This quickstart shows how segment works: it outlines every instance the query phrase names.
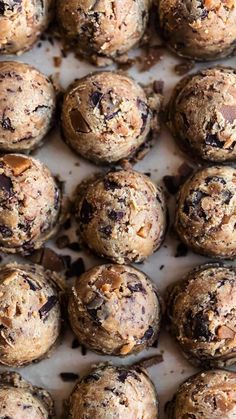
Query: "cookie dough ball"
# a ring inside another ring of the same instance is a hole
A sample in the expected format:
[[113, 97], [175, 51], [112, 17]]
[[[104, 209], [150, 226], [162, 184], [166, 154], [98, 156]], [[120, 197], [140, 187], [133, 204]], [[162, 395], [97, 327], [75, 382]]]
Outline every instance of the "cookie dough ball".
[[47, 167], [43, 165], [36, 159], [18, 154], [8, 154], [0, 158], [0, 251], [8, 253], [15, 253], [30, 254], [36, 249], [40, 248], [44, 242], [50, 238], [57, 230], [60, 212], [61, 193], [58, 185]]
[[119, 171], [112, 171], [100, 177], [95, 178], [88, 182], [82, 183], [78, 190], [78, 196], [75, 205], [75, 216], [79, 227], [78, 232], [80, 240], [98, 255], [106, 257], [119, 264], [142, 261], [159, 248], [164, 238], [166, 227], [166, 209], [164, 196], [162, 190], [158, 187], [146, 176], [140, 173], [130, 170], [121, 170]]
[[177, 139], [182, 147], [191, 154], [205, 160], [214, 161], [236, 160], [236, 70], [229, 68], [218, 67], [204, 70], [196, 74], [187, 77], [180, 81], [175, 90], [169, 105], [168, 124], [173, 134]]
[[76, 47], [82, 55], [92, 60], [98, 65], [101, 58], [101, 65], [105, 65], [104, 57], [113, 58], [127, 52], [129, 50], [140, 41], [146, 28], [149, 14], [149, 9], [151, 4], [150, 0], [141, 0], [137, 1], [129, 0], [118, 1], [102, 0], [94, 2], [87, 0], [82, 2], [78, 0], [58, 0], [57, 14], [59, 26], [66, 39]]
[[[112, 163], [134, 155], [135, 151], [146, 141], [151, 128], [152, 111], [149, 106], [147, 97], [143, 89], [130, 78], [123, 75], [112, 72], [97, 72], [75, 82], [69, 89], [65, 96], [62, 111], [62, 126], [65, 139], [68, 144], [80, 155], [97, 163]], [[156, 111], [160, 108], [160, 99]]]
[[17, 367], [27, 364], [45, 357], [55, 344], [59, 336], [61, 328], [61, 319], [60, 298], [64, 288], [64, 284], [54, 272], [46, 270], [38, 265], [22, 265], [14, 263], [1, 266], [0, 272], [0, 363], [13, 367]]
[[21, 0], [5, 0], [0, 2], [0, 54], [16, 54], [18, 55], [31, 48], [38, 39], [42, 33], [47, 27], [52, 16], [54, 0], [35, 1]]
[[182, 384], [171, 402], [167, 404], [167, 413], [169, 419], [185, 419], [189, 418], [200, 419], [217, 419], [221, 418], [228, 419], [233, 419], [236, 415], [236, 373], [231, 371], [217, 370], [213, 371], [201, 372], [191, 377]]
[[140, 351], [152, 345], [157, 340], [160, 328], [161, 308], [158, 294], [154, 285], [146, 275], [132, 267], [126, 266], [108, 264], [95, 267], [82, 275], [78, 278], [72, 290], [69, 302], [69, 317], [72, 328], [81, 343], [93, 350], [106, 354], [117, 355], [128, 355], [132, 353]]
[[67, 410], [71, 419], [79, 419], [83, 417], [98, 419], [110, 418], [111, 419], [121, 419], [125, 418], [134, 419], [158, 419], [158, 403], [154, 386], [145, 370], [137, 368], [116, 367], [109, 365], [105, 365], [94, 369], [76, 385], [69, 399]]
[[44, 389], [33, 386], [22, 378], [17, 372], [4, 372], [0, 374], [0, 417], [7, 419], [13, 418], [16, 419], [54, 419], [55, 417], [54, 404], [50, 394]]
[[191, 363], [207, 368], [214, 367], [221, 367], [235, 363], [236, 359], [236, 332], [235, 328], [236, 318], [234, 314], [236, 302], [236, 268], [217, 264], [208, 264], [199, 267], [189, 273], [185, 279], [170, 288], [167, 303], [167, 310], [170, 323], [170, 328], [173, 335], [176, 339], [184, 353]]
[[28, 152], [39, 146], [52, 125], [52, 122], [55, 110], [55, 92], [52, 84], [48, 78], [40, 72], [27, 64], [11, 61], [0, 62], [0, 151], [17, 152]]
[[236, 254], [236, 232], [235, 228], [236, 218], [236, 171], [233, 167], [216, 166], [214, 167], [206, 168], [199, 171], [189, 178], [182, 187], [177, 198], [177, 204], [175, 220], [175, 228], [181, 240], [188, 246], [197, 253], [212, 257], [225, 258], [234, 258]]
[[159, 16], [159, 23], [161, 31], [169, 47], [179, 55], [201, 61], [208, 60], [214, 60], [218, 58], [222, 58], [232, 54], [235, 49], [236, 33], [236, 0], [196, 0], [192, 1], [174, 0], [158, 0]]

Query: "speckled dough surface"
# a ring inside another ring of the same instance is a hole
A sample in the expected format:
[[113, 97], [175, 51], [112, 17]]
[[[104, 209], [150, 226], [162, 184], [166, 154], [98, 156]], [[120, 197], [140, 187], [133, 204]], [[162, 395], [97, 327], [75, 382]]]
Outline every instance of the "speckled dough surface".
[[196, 155], [202, 159], [212, 161], [224, 161], [236, 159], [236, 72], [234, 69], [220, 67], [203, 70], [198, 73], [186, 77], [179, 82], [172, 96], [169, 106], [168, 124], [174, 137], [178, 139], [180, 145], [187, 151], [195, 157]]
[[192, 248], [195, 252], [212, 257], [225, 258], [234, 258], [236, 254], [236, 232], [235, 228], [236, 216], [236, 171], [233, 167], [216, 166], [200, 170], [187, 180], [181, 189], [177, 197], [177, 203], [175, 221], [175, 228], [181, 240], [188, 246]]
[[172, 401], [168, 405], [167, 411], [169, 419], [184, 419], [188, 418], [199, 419], [234, 419], [236, 416], [236, 373], [234, 372], [221, 370], [216, 370], [199, 373], [191, 377], [181, 385]]
[[73, 43], [80, 53], [98, 65], [105, 65], [104, 57], [115, 57], [126, 52], [140, 41], [144, 33], [148, 19], [150, 4], [150, 0], [115, 0], [112, 2], [108, 0], [85, 0], [82, 2], [78, 0], [59, 0], [57, 9], [58, 21], [62, 32], [68, 41]]
[[156, 396], [155, 389], [145, 370], [131, 368], [107, 366], [101, 366], [93, 370], [76, 385], [68, 402], [66, 419], [79, 419], [83, 418], [106, 419], [122, 419], [126, 418], [133, 419], [158, 419], [158, 402]]
[[164, 238], [166, 227], [166, 209], [164, 196], [162, 190], [158, 187], [146, 176], [140, 173], [130, 170], [121, 170], [119, 171], [112, 171], [87, 183], [82, 183], [78, 190], [78, 196], [75, 205], [75, 215], [78, 225], [78, 232], [80, 239], [92, 250], [99, 255], [106, 257], [118, 263], [138, 262], [144, 260], [159, 248]]
[[0, 150], [11, 152], [25, 152], [30, 151], [41, 144], [43, 139], [51, 127], [55, 109], [55, 94], [53, 86], [49, 79], [39, 71], [29, 65], [18, 62], [10, 61], [2, 61], [0, 64]]
[[186, 277], [169, 289], [167, 301], [167, 311], [170, 324], [170, 329], [173, 335], [176, 339], [185, 355], [193, 364], [201, 366], [205, 368], [216, 367], [223, 367], [235, 363], [236, 359], [236, 314], [235, 310], [236, 302], [236, 272], [235, 268], [216, 264], [207, 264], [199, 267], [190, 272]]
[[134, 81], [130, 78], [120, 74], [112, 72], [98, 72], [81, 79], [72, 84], [65, 96], [62, 111], [62, 126], [65, 140], [78, 154], [97, 163], [108, 163], [115, 162], [133, 155], [137, 150], [145, 141], [151, 129], [153, 113], [158, 114], [161, 106], [161, 96], [154, 94], [148, 99], [143, 89]]
[[175, 51], [179, 55], [199, 60], [212, 60], [225, 57], [233, 52], [236, 46], [236, 0], [195, 0], [191, 1], [181, 0], [161, 0], [158, 2], [159, 16], [159, 24], [163, 35], [169, 47]]
[[60, 298], [64, 289], [64, 283], [56, 274], [37, 265], [22, 265], [14, 263], [1, 266], [0, 272], [0, 362], [5, 365], [16, 367], [38, 360], [46, 356], [57, 340], [61, 329], [61, 319]]
[[35, 159], [17, 154], [9, 154], [0, 158], [0, 250], [9, 253], [18, 253], [27, 254], [31, 252], [35, 249], [40, 248], [44, 242], [52, 236], [57, 228], [60, 212], [60, 207], [61, 195], [59, 187], [52, 176], [48, 168]]
[[0, 417], [4, 419], [55, 419], [54, 405], [53, 401], [49, 393], [43, 389], [33, 386], [22, 378], [19, 373], [7, 371], [0, 374]]
[[31, 48], [48, 25], [52, 15], [54, 0], [43, 0], [45, 1], [35, 0], [31, 1], [25, 0], [5, 0], [0, 2], [0, 54], [19, 54]]
[[161, 308], [158, 294], [154, 285], [144, 273], [128, 266], [114, 265], [108, 264], [95, 267], [83, 274], [77, 279], [72, 291], [69, 302], [69, 316], [71, 326], [80, 342], [92, 349], [102, 353], [116, 355], [128, 355], [131, 353], [139, 351], [153, 345], [157, 339], [160, 327]]

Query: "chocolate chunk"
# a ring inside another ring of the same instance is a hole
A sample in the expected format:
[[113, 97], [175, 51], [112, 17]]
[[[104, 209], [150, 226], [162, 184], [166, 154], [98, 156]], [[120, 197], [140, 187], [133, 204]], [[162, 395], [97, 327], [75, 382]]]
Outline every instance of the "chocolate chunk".
[[165, 265], [161, 265], [159, 269], [162, 270], [163, 270], [163, 269]]
[[115, 181], [111, 179], [107, 178], [105, 178], [104, 181], [104, 186], [105, 190], [111, 190], [113, 191], [117, 189], [121, 189], [121, 186]]
[[177, 247], [175, 256], [176, 258], [179, 257], [183, 257], [187, 255], [188, 251], [188, 250], [187, 246], [183, 243], [179, 243]]
[[59, 255], [51, 249], [46, 247], [41, 249], [40, 249], [35, 252], [31, 255], [30, 256], [30, 260], [35, 263], [37, 263], [41, 265], [45, 268], [53, 271], [60, 272], [64, 270], [65, 270], [65, 264], [61, 255]]
[[212, 333], [209, 330], [209, 321], [208, 316], [204, 314], [201, 312], [198, 313], [194, 315], [193, 324], [193, 338], [202, 341], [210, 342], [212, 337]]
[[134, 364], [134, 366], [136, 365], [138, 366], [146, 369], [158, 364], [162, 363], [164, 361], [163, 356], [162, 354], [159, 354], [146, 358], [141, 359], [141, 360]]
[[47, 301], [39, 310], [39, 314], [41, 319], [47, 316], [49, 312], [53, 309], [53, 307], [57, 304], [58, 300], [57, 296], [50, 296]]
[[124, 383], [129, 375], [129, 371], [124, 369], [125, 370], [120, 370], [118, 374], [118, 381], [122, 382], [123, 383]]
[[67, 230], [71, 228], [71, 220], [72, 219], [68, 218], [63, 225], [63, 227], [66, 231]]
[[14, 132], [15, 131], [15, 127], [14, 129], [11, 124], [11, 120], [7, 117], [8, 118], [3, 118], [1, 124], [3, 129], [7, 130], [11, 132]]
[[91, 373], [84, 378], [83, 381], [84, 383], [88, 383], [92, 381], [99, 381], [101, 377], [98, 373], [94, 372]]
[[180, 76], [187, 74], [190, 71], [195, 67], [195, 62], [193, 61], [185, 61], [178, 64], [176, 65], [174, 69], [176, 74]]
[[78, 276], [85, 272], [85, 265], [83, 259], [81, 257], [76, 260], [76, 261], [72, 263], [69, 269], [67, 270], [66, 275], [67, 279], [71, 278], [75, 276]]
[[93, 218], [94, 210], [93, 205], [89, 203], [86, 199], [84, 199], [82, 205], [80, 212], [80, 219], [83, 224], [88, 224], [91, 220]]
[[236, 119], [236, 106], [234, 105], [224, 105], [220, 110], [221, 113], [225, 120], [231, 124], [233, 124]]
[[81, 251], [81, 247], [78, 242], [72, 242], [74, 243], [70, 243], [67, 245], [67, 249], [68, 248], [76, 252], [77, 252]]
[[29, 278], [25, 277], [25, 280], [28, 284], [30, 288], [30, 290], [35, 291], [37, 291], [39, 289], [38, 286], [35, 285]]
[[116, 221], [120, 221], [124, 216], [124, 212], [122, 211], [117, 211], [112, 210], [108, 211], [108, 216], [111, 220]]
[[108, 225], [107, 226], [101, 227], [99, 231], [105, 235], [106, 237], [110, 237], [112, 233], [112, 226]]
[[77, 338], [73, 339], [71, 346], [72, 349], [76, 349], [80, 347], [80, 344]]
[[68, 236], [64, 235], [60, 236], [56, 239], [56, 244], [59, 249], [63, 249], [68, 246], [69, 242], [69, 240]]
[[70, 117], [71, 123], [73, 127], [76, 132], [89, 133], [91, 132], [91, 129], [81, 113], [78, 109], [74, 109], [70, 111]]
[[0, 233], [3, 237], [4, 238], [12, 237], [13, 233], [11, 229], [9, 227], [2, 225], [0, 225]]
[[141, 117], [143, 122], [142, 125], [140, 132], [141, 135], [144, 131], [146, 127], [147, 121], [149, 114], [149, 109], [146, 103], [142, 100], [138, 98], [137, 101], [138, 108], [140, 109], [141, 113]]
[[101, 92], [97, 91], [96, 91], [92, 93], [90, 97], [91, 101], [93, 106], [96, 107], [100, 102], [103, 95]]
[[10, 193], [12, 191], [13, 185], [11, 179], [3, 174], [0, 174], [0, 189], [2, 189], [7, 192]]
[[0, 15], [4, 15], [5, 9], [5, 3], [2, 1], [0, 1]]
[[148, 340], [152, 337], [154, 332], [152, 327], [150, 325], [149, 327], [144, 334], [144, 335], [142, 339], [143, 340]]
[[208, 184], [212, 182], [217, 183], [221, 183], [222, 185], [226, 185], [226, 181], [223, 177], [219, 176], [208, 176], [207, 178], [206, 176], [205, 183], [206, 185], [210, 185]]
[[141, 283], [138, 283], [134, 284], [128, 284], [127, 287], [131, 292], [140, 292], [144, 294], [147, 294], [146, 290], [143, 287]]
[[193, 167], [191, 167], [188, 163], [184, 162], [179, 166], [178, 171], [179, 175], [185, 178], [186, 178], [192, 174], [193, 172]]
[[182, 179], [180, 175], [173, 176], [169, 175], [167, 175], [163, 177], [163, 181], [165, 186], [167, 190], [170, 194], [175, 195], [178, 191], [182, 183]]
[[104, 302], [104, 299], [102, 297], [98, 296], [96, 296], [93, 300], [86, 305], [86, 306], [88, 310], [92, 310], [100, 308]]
[[142, 55], [136, 59], [139, 67], [139, 71], [143, 72], [148, 70], [151, 68], [163, 58], [163, 56], [165, 49], [163, 45], [156, 45], [152, 46], [149, 46], [144, 50]]
[[87, 348], [83, 345], [81, 345], [81, 352], [82, 356], [86, 356], [87, 352]]
[[79, 377], [79, 375], [71, 372], [64, 372], [60, 373], [60, 375], [61, 379], [65, 382], [72, 382], [76, 381]]
[[228, 205], [230, 201], [233, 197], [233, 194], [228, 190], [222, 192], [224, 193], [222, 194], [224, 199], [224, 203]]
[[212, 147], [222, 148], [223, 146], [223, 142], [221, 142], [218, 138], [217, 134], [208, 134], [205, 139], [205, 144], [208, 145]]

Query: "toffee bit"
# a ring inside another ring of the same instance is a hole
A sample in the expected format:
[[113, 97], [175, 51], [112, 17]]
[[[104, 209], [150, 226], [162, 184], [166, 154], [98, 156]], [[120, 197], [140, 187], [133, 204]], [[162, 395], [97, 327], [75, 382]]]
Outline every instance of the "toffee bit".
[[80, 375], [70, 372], [64, 372], [60, 373], [60, 375], [61, 379], [65, 382], [73, 382], [77, 380], [78, 380], [79, 376]]

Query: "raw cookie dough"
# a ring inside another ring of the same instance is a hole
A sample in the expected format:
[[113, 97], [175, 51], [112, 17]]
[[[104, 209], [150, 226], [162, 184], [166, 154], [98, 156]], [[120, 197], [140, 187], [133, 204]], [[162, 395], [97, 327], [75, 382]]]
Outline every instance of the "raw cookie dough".
[[19, 373], [7, 371], [0, 373], [0, 417], [4, 419], [54, 419], [55, 417], [54, 404], [50, 394], [46, 390], [32, 385], [21, 377]]
[[40, 1], [36, 0], [32, 1], [24, 0], [0, 0], [0, 54], [16, 54], [18, 55], [31, 48], [38, 39], [42, 33], [47, 27], [52, 16], [54, 0], [48, 0]]
[[2, 61], [0, 64], [0, 151], [17, 152], [28, 152], [39, 146], [52, 125], [52, 122], [55, 110], [55, 92], [52, 84], [46, 76], [31, 66], [19, 62], [9, 61]]
[[236, 218], [236, 171], [234, 168], [225, 166], [215, 166], [200, 170], [188, 179], [184, 184], [178, 194], [175, 221], [175, 228], [181, 240], [188, 246], [197, 253], [212, 257], [225, 258], [231, 259], [235, 257], [236, 253], [236, 232], [235, 228]]
[[111, 2], [110, 0], [100, 0], [96, 1], [86, 0], [82, 2], [78, 0], [59, 0], [57, 10], [58, 23], [62, 33], [68, 42], [72, 43], [79, 52], [81, 54], [98, 65], [108, 65], [107, 58], [114, 58], [125, 53], [140, 41], [145, 31], [149, 15], [149, 9], [151, 5], [150, 0], [115, 0]]
[[177, 139], [184, 150], [188, 151], [195, 157], [199, 157], [205, 160], [222, 162], [236, 159], [236, 70], [229, 68], [218, 67], [204, 70], [184, 78], [177, 85], [169, 104], [168, 124], [174, 137]]
[[236, 362], [236, 316], [234, 312], [236, 304], [236, 268], [217, 264], [208, 264], [198, 267], [189, 273], [186, 277], [169, 289], [167, 304], [167, 312], [170, 324], [170, 329], [185, 355], [193, 365], [201, 366], [205, 368], [222, 367], [230, 365]]
[[57, 341], [61, 330], [61, 314], [60, 301], [64, 288], [64, 283], [54, 272], [46, 270], [38, 265], [23, 265], [14, 263], [2, 266], [0, 270], [0, 363], [13, 367], [18, 367], [46, 357]]
[[[65, 140], [78, 154], [97, 163], [112, 163], [131, 156], [135, 153], [142, 144], [146, 141], [151, 129], [153, 113], [151, 108], [151, 104], [142, 88], [129, 77], [113, 72], [97, 72], [81, 79], [72, 84], [69, 89], [64, 98], [61, 121]], [[157, 95], [152, 97], [154, 101], [155, 114], [159, 114], [161, 103], [161, 96]]]
[[164, 238], [167, 224], [166, 219], [166, 206], [164, 196], [162, 190], [153, 183], [147, 176], [132, 170], [122, 170], [118, 171], [112, 171], [104, 175], [98, 176], [90, 181], [81, 184], [78, 189], [78, 195], [75, 204], [75, 216], [79, 227], [78, 232], [80, 240], [96, 253], [120, 264], [134, 262], [141, 262], [149, 256], [160, 247]]
[[159, 25], [163, 36], [166, 41], [167, 45], [179, 55], [201, 61], [208, 60], [213, 60], [225, 57], [233, 53], [236, 47], [236, 0], [195, 0], [191, 1], [175, 0], [158, 0], [159, 18]]
[[167, 414], [169, 419], [185, 419], [189, 418], [198, 419], [232, 419], [236, 417], [236, 373], [231, 371], [217, 370], [212, 371], [201, 372], [191, 377], [180, 386], [172, 401], [167, 404]]
[[15, 253], [30, 254], [36, 249], [40, 248], [44, 242], [50, 238], [57, 231], [60, 212], [61, 194], [60, 189], [48, 168], [34, 158], [23, 156], [19, 154], [8, 154], [0, 158], [0, 251], [8, 253]]
[[156, 289], [154, 285], [146, 275], [132, 267], [108, 264], [95, 267], [80, 276], [76, 281], [75, 285], [72, 289], [69, 302], [69, 316], [71, 326], [79, 341], [91, 349], [105, 354], [118, 355], [128, 355], [135, 352], [138, 352], [152, 345], [157, 339], [159, 334], [161, 315], [161, 309], [159, 297]]
[[77, 419], [85, 418], [102, 419], [122, 419], [126, 418], [133, 419], [158, 419], [158, 403], [154, 386], [145, 370], [138, 368], [117, 367], [108, 365], [95, 368], [76, 385], [69, 399], [66, 411], [66, 419]]

